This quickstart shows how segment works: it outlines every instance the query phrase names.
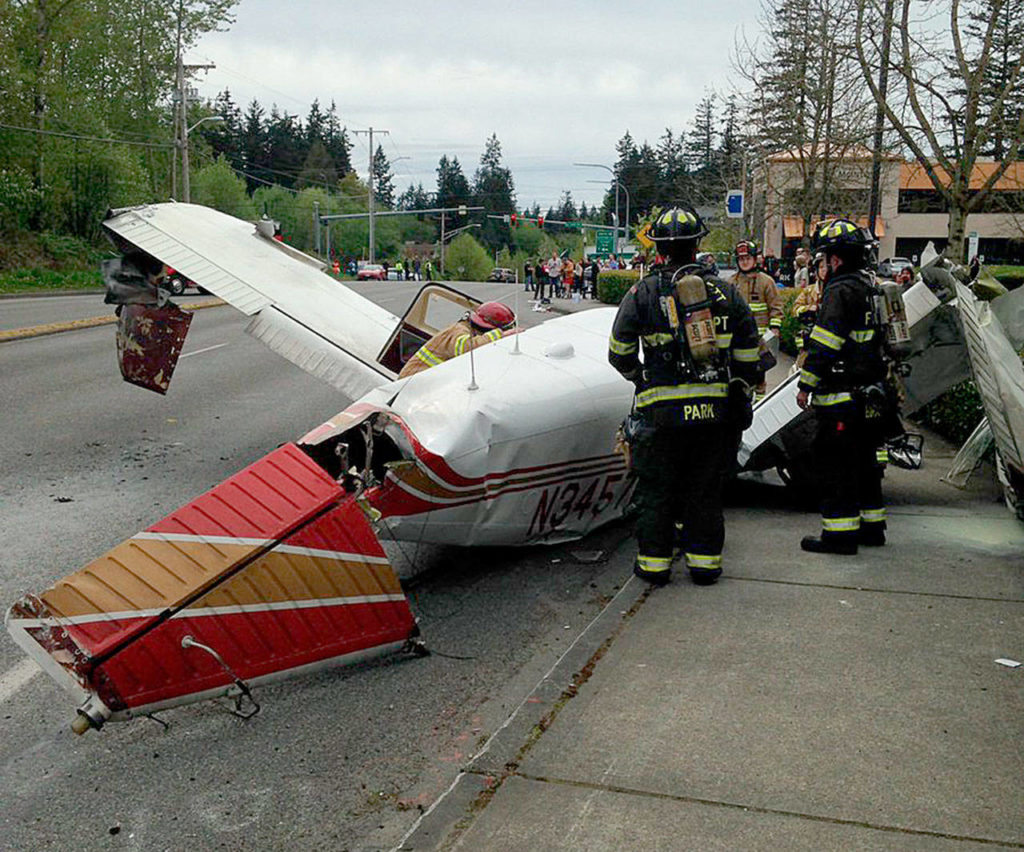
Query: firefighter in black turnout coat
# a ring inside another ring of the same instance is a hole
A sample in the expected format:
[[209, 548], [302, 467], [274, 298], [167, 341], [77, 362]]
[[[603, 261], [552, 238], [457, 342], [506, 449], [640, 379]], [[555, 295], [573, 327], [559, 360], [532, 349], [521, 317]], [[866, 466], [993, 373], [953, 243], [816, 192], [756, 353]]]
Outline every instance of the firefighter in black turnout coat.
[[810, 334], [798, 386], [798, 405], [814, 410], [816, 421], [814, 453], [821, 494], [822, 534], [803, 538], [801, 546], [805, 551], [855, 555], [859, 544], [877, 546], [885, 544], [886, 519], [881, 486], [884, 463], [880, 450], [885, 438], [885, 428], [897, 414], [896, 405], [886, 387], [888, 364], [885, 352], [885, 334], [875, 306], [878, 292], [870, 266], [874, 241], [871, 233], [847, 220], [837, 219], [821, 223], [815, 231], [814, 249], [824, 253], [829, 268], [816, 322]]
[[708, 231], [693, 208], [676, 207], [657, 216], [651, 234], [666, 262], [631, 288], [621, 302], [609, 342], [609, 361], [636, 389], [635, 401], [639, 427], [631, 439], [633, 467], [637, 475], [638, 553], [634, 571], [638, 577], [658, 585], [668, 582], [677, 533], [693, 581], [708, 585], [720, 577], [724, 539], [722, 492], [736, 454], [737, 434], [751, 422], [751, 392], [761, 379], [757, 325], [750, 310], [733, 286], [715, 277], [707, 266], [694, 264], [698, 243]]

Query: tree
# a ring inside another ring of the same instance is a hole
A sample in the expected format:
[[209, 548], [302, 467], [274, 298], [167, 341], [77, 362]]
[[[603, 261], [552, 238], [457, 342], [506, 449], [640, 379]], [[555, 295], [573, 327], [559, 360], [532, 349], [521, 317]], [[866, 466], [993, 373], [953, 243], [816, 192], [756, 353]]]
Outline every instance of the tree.
[[[909, 149], [949, 208], [947, 257], [960, 261], [964, 256], [967, 217], [984, 203], [1011, 162], [1018, 156], [1024, 136], [1024, 113], [1009, 115], [1008, 106], [1021, 88], [1024, 50], [1006, 70], [998, 90], [985, 75], [997, 49], [996, 31], [1002, 26], [1004, 6], [1011, 0], [990, 0], [987, 5], [992, 16], [983, 26], [967, 27], [961, 0], [951, 0], [948, 29], [937, 31], [932, 20], [922, 16], [910, 0], [896, 0], [898, 43], [889, 61], [889, 72], [895, 76], [898, 91], [885, 97], [876, 81], [882, 31], [895, 21], [887, 21], [876, 0], [857, 0], [855, 51], [865, 83], [902, 143]], [[972, 186], [976, 164], [992, 139], [1002, 134], [1006, 145], [1005, 158], [992, 164]], [[952, 58], [955, 74], [948, 73], [948, 56]]]
[[485, 281], [494, 265], [492, 255], [469, 233], [464, 232], [456, 236], [446, 250], [445, 261], [446, 272], [449, 276], [458, 280]]
[[969, 38], [976, 43], [982, 41], [989, 21], [999, 21], [991, 36], [992, 47], [990, 60], [981, 72], [978, 109], [980, 117], [989, 117], [1005, 90], [1006, 94], [1000, 120], [993, 123], [989, 144], [981, 152], [1001, 161], [1008, 150], [1014, 127], [1024, 109], [1024, 84], [1018, 75], [1016, 85], [1012, 84], [1015, 68], [1019, 67], [1024, 46], [1024, 0], [983, 0], [969, 9], [964, 29]]
[[214, 163], [200, 168], [193, 177], [191, 190], [193, 203], [205, 205], [242, 219], [255, 219], [253, 201], [247, 194], [245, 181], [235, 174], [225, 157], [219, 156]]
[[410, 184], [408, 189], [399, 196], [396, 205], [397, 209], [404, 210], [416, 210], [427, 209], [435, 206], [433, 196], [424, 190], [422, 183], [416, 185]]
[[579, 217], [570, 191], [566, 190], [562, 195], [557, 210], [554, 211], [554, 219], [565, 221], [576, 221]]
[[390, 164], [382, 146], [377, 146], [373, 156], [372, 164], [375, 202], [389, 209], [394, 204], [394, 193], [393, 180], [390, 168]]
[[[502, 165], [501, 145], [495, 133], [487, 141], [477, 170], [474, 177], [473, 194], [475, 201], [493, 214], [510, 214], [516, 211], [514, 186], [511, 171]], [[493, 250], [500, 248], [506, 240], [507, 230], [500, 220], [486, 219], [482, 229], [481, 237], [484, 243]]]
[[851, 181], [848, 164], [859, 160], [866, 163], [864, 142], [870, 137], [870, 99], [853, 56], [854, 29], [848, 23], [855, 18], [852, 0], [775, 0], [766, 10], [764, 28], [769, 37], [762, 44], [739, 44], [733, 64], [752, 87], [745, 108], [752, 118], [752, 138], [759, 140], [761, 158], [780, 154], [797, 174], [775, 193], [784, 208], [764, 210], [765, 215], [800, 215], [807, 233], [811, 221], [826, 212], [855, 212], [851, 208], [867, 207], [859, 201], [853, 205], [847, 186]]

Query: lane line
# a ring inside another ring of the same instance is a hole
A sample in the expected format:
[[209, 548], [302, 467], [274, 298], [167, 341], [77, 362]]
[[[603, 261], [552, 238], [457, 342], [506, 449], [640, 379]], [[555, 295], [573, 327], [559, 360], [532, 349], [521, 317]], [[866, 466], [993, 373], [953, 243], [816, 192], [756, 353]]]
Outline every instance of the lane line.
[[31, 659], [24, 659], [0, 677], [0, 705], [12, 697], [41, 671], [38, 665]]
[[190, 356], [200, 354], [221, 348], [229, 345], [227, 342], [215, 345], [180, 355], [179, 357], [179, 361]]

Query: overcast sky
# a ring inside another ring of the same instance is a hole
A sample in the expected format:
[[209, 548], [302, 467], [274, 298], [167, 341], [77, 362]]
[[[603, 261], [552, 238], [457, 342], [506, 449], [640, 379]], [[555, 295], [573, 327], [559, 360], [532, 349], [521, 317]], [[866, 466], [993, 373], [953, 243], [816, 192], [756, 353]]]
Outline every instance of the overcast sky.
[[[520, 207], [539, 202], [546, 210], [567, 189], [588, 206], [600, 200], [605, 187], [587, 182], [608, 177], [599, 169], [573, 168], [572, 162], [615, 163], [615, 143], [628, 129], [636, 140], [655, 143], [666, 127], [688, 129], [696, 102], [707, 92], [726, 92], [734, 75], [730, 59], [738, 32], [757, 36], [760, 0], [642, 0], [634, 5], [602, 0], [520, 0], [499, 3], [492, 0], [346, 0], [240, 0], [231, 29], [207, 36], [188, 56], [188, 61], [211, 61], [218, 66], [195, 80], [202, 94], [210, 99], [227, 87], [242, 110], [253, 98], [305, 119], [314, 97], [326, 106], [334, 99], [341, 119], [349, 129], [387, 129], [391, 134], [380, 139], [392, 164], [397, 193], [420, 181], [429, 192], [436, 188], [436, 166], [441, 154], [457, 155], [470, 181], [489, 134], [498, 133], [505, 165], [512, 170]], [[354, 137], [353, 161], [365, 177], [368, 155], [366, 136]]]

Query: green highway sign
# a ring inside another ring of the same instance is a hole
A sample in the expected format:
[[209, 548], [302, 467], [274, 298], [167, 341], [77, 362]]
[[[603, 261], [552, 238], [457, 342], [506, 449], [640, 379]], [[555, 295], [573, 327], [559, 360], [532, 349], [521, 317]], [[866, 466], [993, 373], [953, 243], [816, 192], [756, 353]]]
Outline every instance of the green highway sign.
[[614, 252], [615, 236], [613, 231], [609, 230], [601, 230], [596, 233], [595, 248], [596, 252], [601, 253], [609, 253]]

